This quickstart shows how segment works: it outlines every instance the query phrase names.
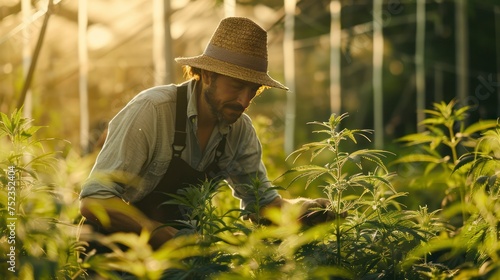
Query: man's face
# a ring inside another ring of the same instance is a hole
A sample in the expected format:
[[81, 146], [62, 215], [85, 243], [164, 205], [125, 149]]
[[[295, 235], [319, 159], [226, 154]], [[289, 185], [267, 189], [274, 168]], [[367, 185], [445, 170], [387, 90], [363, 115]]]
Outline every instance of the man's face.
[[211, 75], [211, 81], [209, 86], [205, 90], [204, 95], [206, 101], [209, 105], [213, 114], [218, 118], [219, 122], [226, 124], [231, 124], [235, 122], [249, 106], [257, 91], [261, 85], [222, 75]]

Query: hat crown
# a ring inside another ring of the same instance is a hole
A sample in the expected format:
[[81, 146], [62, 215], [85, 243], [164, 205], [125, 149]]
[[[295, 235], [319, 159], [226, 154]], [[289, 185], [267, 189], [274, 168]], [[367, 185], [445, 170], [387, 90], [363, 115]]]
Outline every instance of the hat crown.
[[267, 32], [261, 27], [249, 19], [241, 17], [230, 17], [222, 20], [213, 35], [208, 45], [214, 45], [227, 50], [256, 57], [259, 57], [267, 60]]
[[222, 20], [210, 40], [204, 52], [204, 55], [229, 63], [257, 71], [263, 72], [267, 72], [267, 32], [257, 24], [247, 18], [237, 17], [231, 17]]

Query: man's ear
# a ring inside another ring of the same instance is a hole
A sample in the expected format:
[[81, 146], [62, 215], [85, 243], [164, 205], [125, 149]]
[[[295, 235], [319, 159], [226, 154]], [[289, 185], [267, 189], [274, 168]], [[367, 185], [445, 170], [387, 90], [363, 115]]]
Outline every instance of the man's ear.
[[211, 80], [211, 76], [212, 76], [210, 71], [205, 70], [201, 69], [201, 79], [203, 84], [207, 86], [209, 86], [210, 85], [212, 81]]

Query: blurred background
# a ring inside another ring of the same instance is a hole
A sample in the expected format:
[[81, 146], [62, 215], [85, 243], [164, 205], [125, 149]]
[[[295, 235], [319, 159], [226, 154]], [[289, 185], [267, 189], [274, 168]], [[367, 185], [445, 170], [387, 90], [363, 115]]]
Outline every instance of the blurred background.
[[173, 61], [175, 57], [200, 55], [220, 20], [227, 16], [242, 16], [251, 18], [268, 31], [270, 75], [286, 84], [291, 90], [287, 92], [270, 89], [256, 99], [248, 111], [262, 133], [262, 142], [285, 155], [304, 144], [314, 140], [313, 128], [305, 123], [313, 121], [327, 121], [331, 114], [350, 113], [343, 125], [351, 129], [368, 128], [375, 130], [373, 142], [365, 144], [383, 148], [390, 147], [398, 137], [419, 131], [417, 123], [424, 118], [423, 110], [431, 107], [434, 102], [457, 100], [459, 104], [473, 106], [470, 123], [482, 119], [497, 119], [500, 115], [500, 0], [265, 0], [87, 0], [0, 0], [0, 111], [8, 114], [23, 105], [24, 114], [47, 128], [42, 131], [43, 136], [66, 139], [80, 155], [97, 152], [102, 144], [108, 122], [126, 103], [142, 90], [152, 86], [183, 81], [182, 68]]

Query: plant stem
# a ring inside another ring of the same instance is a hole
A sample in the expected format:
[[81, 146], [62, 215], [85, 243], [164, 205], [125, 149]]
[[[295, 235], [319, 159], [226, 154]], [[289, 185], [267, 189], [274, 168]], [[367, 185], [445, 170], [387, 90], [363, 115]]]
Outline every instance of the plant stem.
[[340, 204], [342, 193], [342, 191], [338, 191], [338, 197], [337, 202], [338, 200], [338, 205], [337, 210], [338, 208], [339, 213], [337, 213], [336, 222], [336, 233], [337, 253], [337, 265], [341, 266], [341, 237], [340, 211]]
[[450, 144], [449, 146], [451, 149], [453, 161], [453, 165], [454, 164], [457, 162], [458, 158], [457, 154], [456, 147], [458, 143], [452, 128], [452, 126], [448, 126], [448, 129], [450, 137]]

